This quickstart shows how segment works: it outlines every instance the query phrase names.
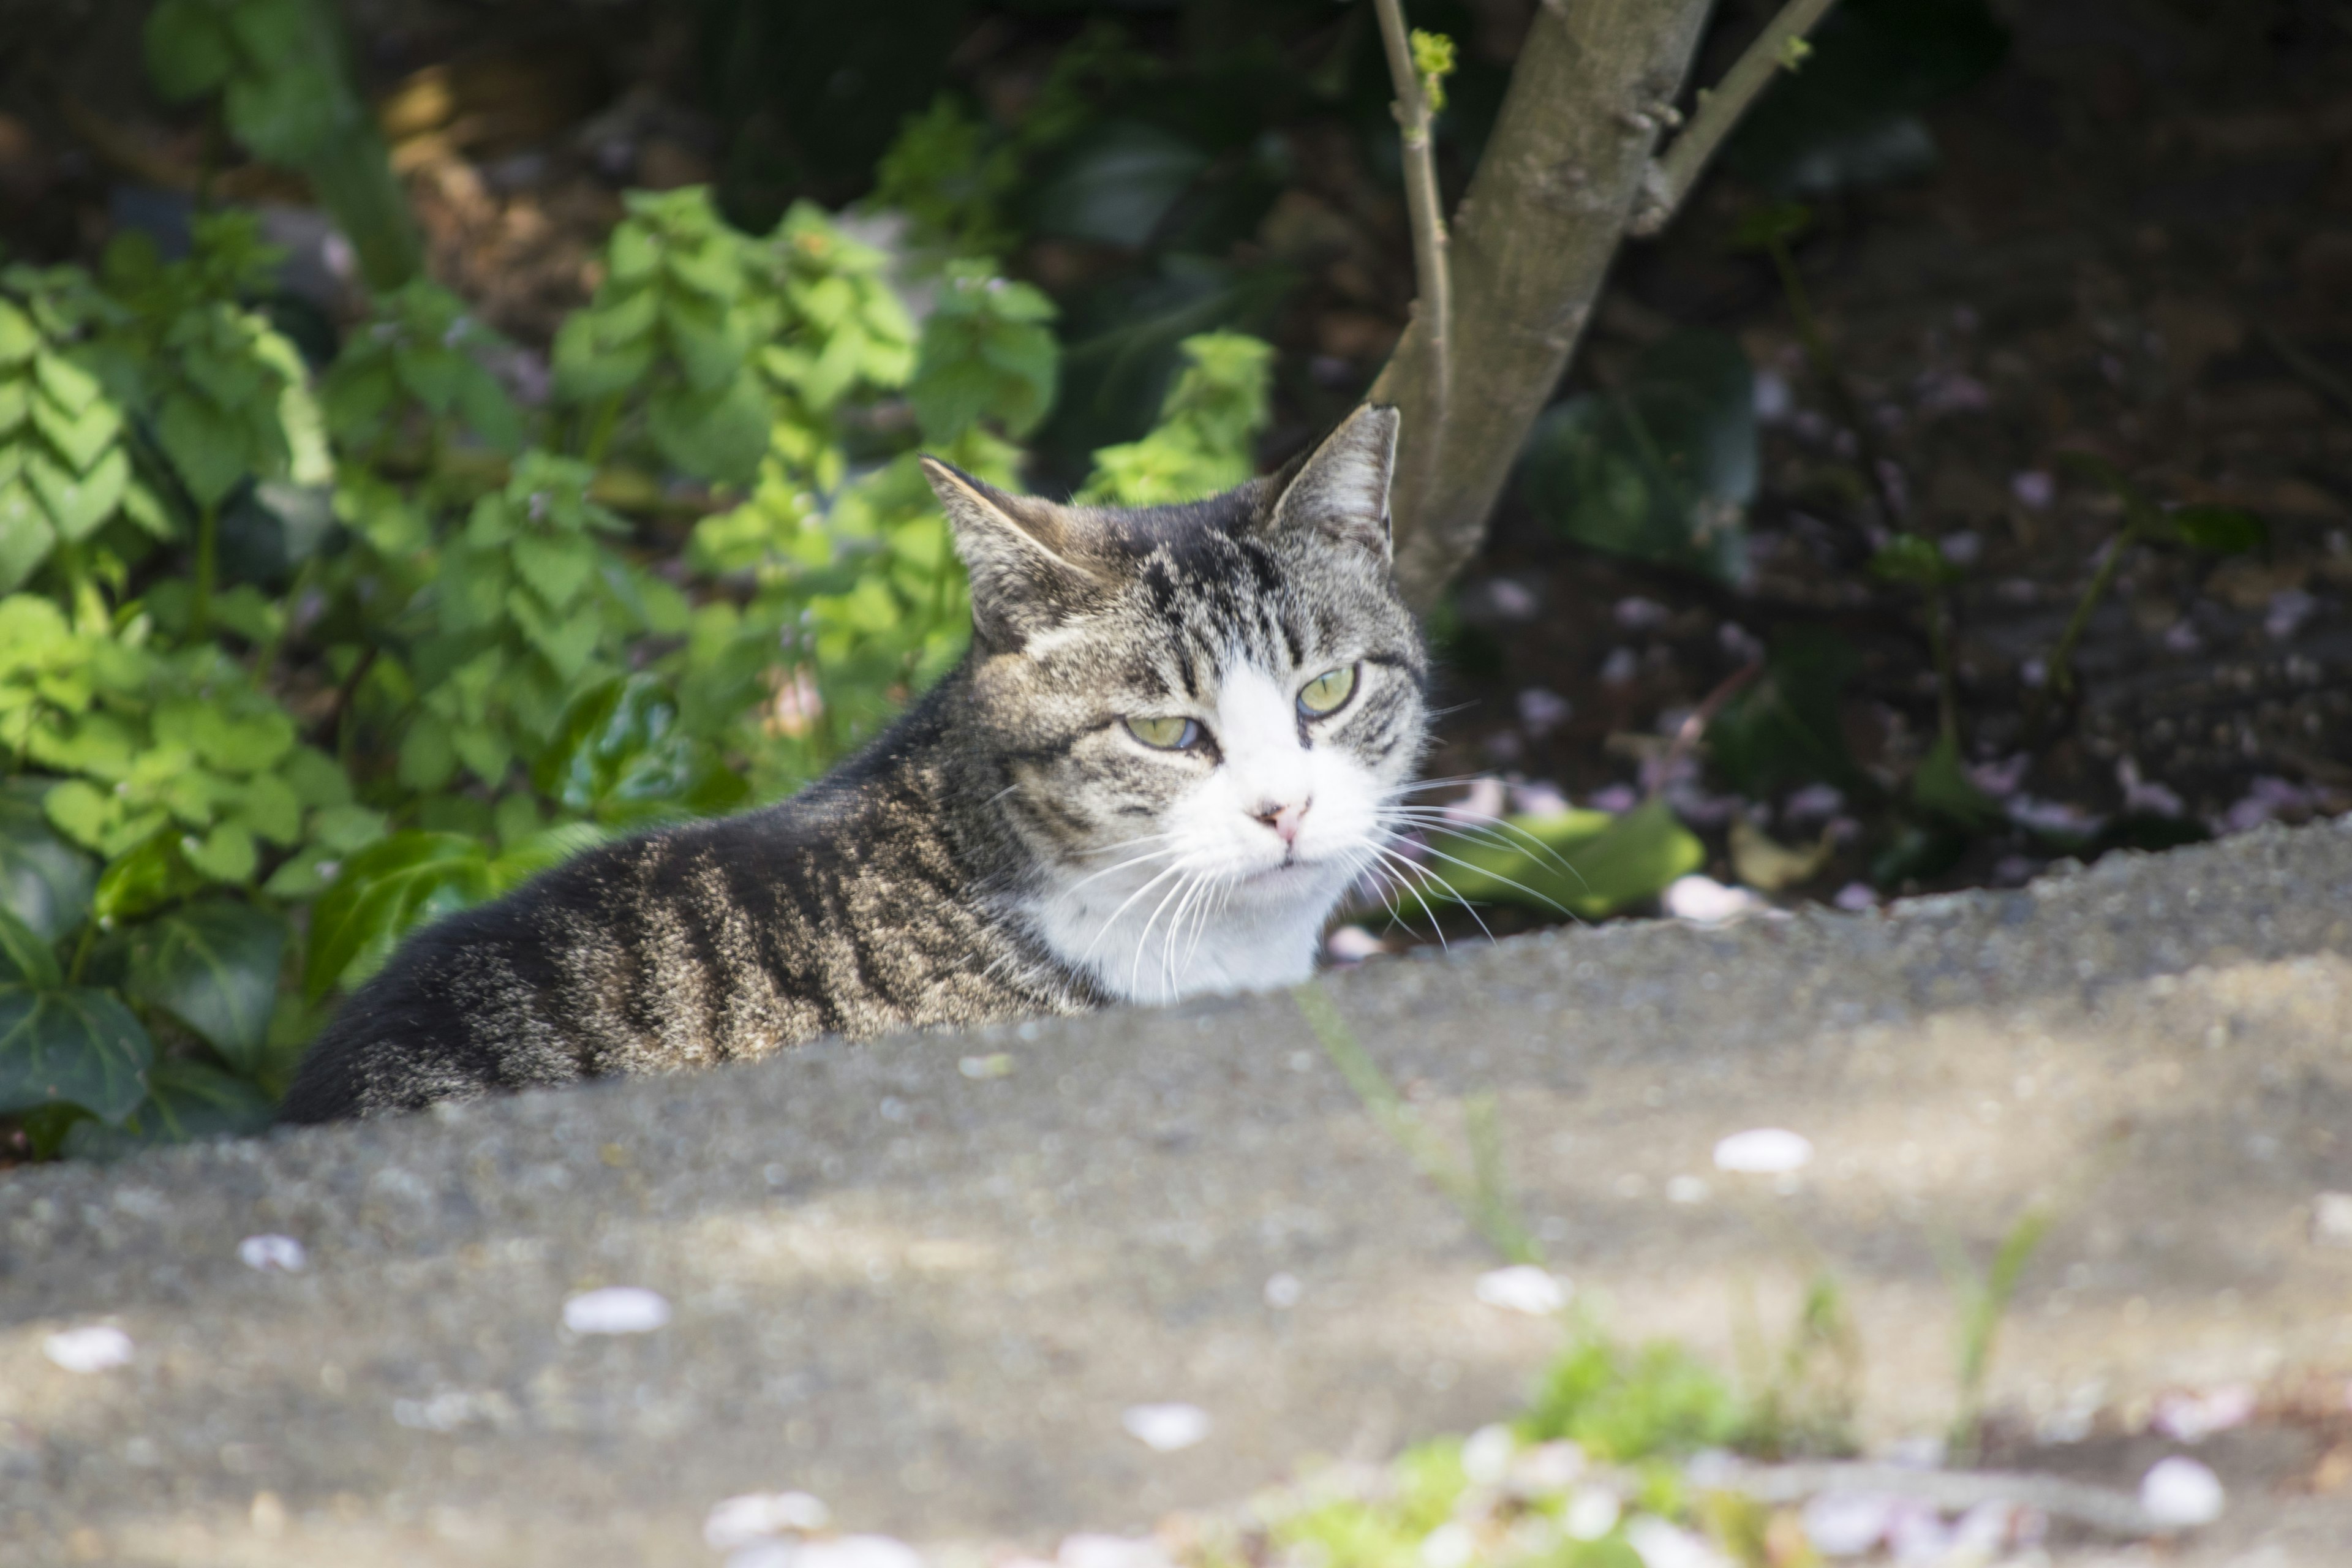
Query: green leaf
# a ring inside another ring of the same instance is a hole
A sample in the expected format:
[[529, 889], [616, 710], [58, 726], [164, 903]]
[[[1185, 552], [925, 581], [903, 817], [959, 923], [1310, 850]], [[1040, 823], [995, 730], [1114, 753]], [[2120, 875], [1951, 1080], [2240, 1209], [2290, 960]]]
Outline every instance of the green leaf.
[[155, 834], [112, 860], [99, 878], [93, 900], [93, 911], [102, 925], [110, 926], [136, 919], [201, 889], [206, 879], [189, 864], [180, 847], [179, 836], [168, 830]]
[[0, 368], [18, 366], [31, 357], [40, 345], [40, 334], [33, 321], [13, 303], [0, 298]]
[[507, 609], [534, 647], [541, 653], [562, 681], [568, 685], [583, 672], [602, 637], [602, 627], [596, 616], [581, 615], [563, 619], [548, 614], [520, 590], [509, 594]]
[[1433, 899], [1475, 903], [1507, 903], [1592, 918], [1657, 895], [1673, 880], [1705, 863], [1705, 850], [1662, 803], [1652, 802], [1614, 818], [1599, 812], [1572, 810], [1546, 816], [1511, 816], [1502, 825], [1470, 826], [1432, 837], [1422, 892]]
[[7, 909], [0, 909], [0, 981], [37, 990], [56, 988], [64, 983], [52, 943]]
[[550, 609], [561, 612], [570, 607], [593, 576], [599, 554], [593, 544], [577, 535], [543, 536], [527, 535], [515, 539], [510, 547], [510, 559], [517, 572]]
[[1774, 636], [1763, 677], [1733, 700], [1707, 730], [1706, 747], [1717, 770], [1743, 795], [1759, 799], [1794, 786], [1823, 781], [1853, 793], [1870, 787], [1846, 744], [1842, 707], [1843, 689], [1862, 669], [1861, 655], [1840, 636], [1819, 628], [1796, 627]]
[[36, 374], [42, 394], [67, 417], [78, 417], [101, 400], [104, 388], [95, 377], [69, 360], [57, 353], [43, 353], [36, 362]]
[[400, 746], [397, 771], [398, 783], [412, 790], [429, 793], [443, 788], [456, 770], [457, 760], [446, 722], [435, 713], [427, 711], [416, 713]]
[[771, 426], [767, 404], [755, 377], [746, 371], [709, 394], [675, 384], [661, 388], [647, 402], [648, 428], [666, 460], [688, 473], [723, 482], [740, 483], [754, 478], [768, 445]]
[[2000, 806], [1972, 782], [1961, 762], [1957, 745], [1948, 735], [1940, 738], [1916, 768], [1912, 782], [1913, 801], [1922, 809], [1969, 831], [1981, 831], [2000, 820]]
[[225, 822], [215, 825], [200, 842], [191, 837], [182, 839], [181, 849], [194, 868], [214, 880], [238, 885], [250, 880], [257, 867], [257, 848], [251, 832], [239, 824]]
[[149, 1094], [116, 1128], [94, 1121], [77, 1122], [68, 1133], [63, 1151], [68, 1158], [110, 1161], [146, 1149], [212, 1139], [247, 1136], [265, 1131], [276, 1118], [271, 1101], [250, 1082], [196, 1062], [169, 1058], [157, 1062], [148, 1074]]
[[127, 455], [119, 446], [109, 449], [88, 474], [77, 476], [38, 454], [27, 459], [25, 475], [61, 537], [73, 542], [86, 539], [114, 514], [123, 500], [131, 475]]
[[341, 983], [356, 983], [353, 963], [370, 949], [387, 954], [391, 943], [419, 921], [481, 900], [494, 890], [480, 843], [464, 835], [412, 831], [399, 834], [352, 857], [314, 908], [304, 978], [305, 994], [315, 1001]]
[[148, 17], [143, 34], [147, 69], [158, 90], [168, 100], [185, 100], [219, 88], [237, 67], [234, 46], [215, 8], [203, 0], [159, 0]]
[[2190, 505], [2173, 509], [2166, 517], [2177, 537], [2193, 546], [2220, 555], [2243, 554], [2264, 547], [2270, 539], [2266, 523], [2257, 513], [2242, 509], [2213, 505]]
[[1917, 534], [1897, 533], [1874, 554], [1868, 564], [1872, 574], [1885, 581], [1907, 584], [1928, 589], [1957, 583], [1963, 574], [1946, 559], [1937, 545]]
[[287, 931], [283, 920], [252, 905], [216, 898], [187, 904], [131, 930], [128, 991], [135, 999], [167, 1011], [185, 1024], [240, 1072], [250, 1073], [258, 1066], [275, 997]]
[[1747, 509], [1757, 492], [1759, 451], [1750, 367], [1738, 341], [1719, 332], [1695, 329], [1676, 332], [1646, 349], [1618, 392], [1583, 395], [1546, 411], [1531, 435], [1523, 457], [1521, 486], [1531, 507], [1559, 531], [1580, 543], [1613, 553], [1701, 570], [1732, 582], [1745, 571]]
[[51, 1104], [77, 1105], [110, 1122], [121, 1121], [146, 1095], [146, 1075], [154, 1057], [152, 1042], [136, 1018], [111, 994], [90, 988], [37, 990], [0, 985], [0, 1114]]
[[36, 426], [78, 474], [86, 471], [115, 441], [121, 432], [121, 417], [113, 405], [102, 397], [91, 400], [79, 413], [69, 412], [45, 395], [31, 400], [31, 411]]
[[57, 541], [56, 531], [27, 485], [14, 480], [0, 484], [0, 593], [11, 592], [29, 579], [52, 552]]
[[91, 784], [76, 778], [53, 786], [44, 798], [44, 808], [49, 821], [69, 838], [83, 845], [98, 847], [116, 816], [114, 803]]
[[39, 805], [25, 792], [0, 793], [0, 907], [47, 942], [58, 942], [79, 926], [89, 911], [94, 878], [93, 861], [51, 832]]

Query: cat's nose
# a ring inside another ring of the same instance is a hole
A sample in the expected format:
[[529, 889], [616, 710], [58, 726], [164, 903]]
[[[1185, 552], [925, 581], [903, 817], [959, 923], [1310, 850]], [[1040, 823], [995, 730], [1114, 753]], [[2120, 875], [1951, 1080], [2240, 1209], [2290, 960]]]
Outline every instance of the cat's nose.
[[1286, 846], [1295, 845], [1305, 814], [1310, 801], [1293, 805], [1269, 803], [1261, 805], [1252, 815], [1257, 820], [1276, 832]]

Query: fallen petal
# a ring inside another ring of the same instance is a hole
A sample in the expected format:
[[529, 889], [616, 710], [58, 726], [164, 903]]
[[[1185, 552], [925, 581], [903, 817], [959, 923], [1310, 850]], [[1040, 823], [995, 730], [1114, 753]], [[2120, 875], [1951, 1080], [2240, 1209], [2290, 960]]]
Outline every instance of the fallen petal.
[[894, 1538], [877, 1535], [854, 1535], [801, 1543], [791, 1559], [793, 1568], [923, 1568], [923, 1559], [912, 1547]]
[[830, 1521], [829, 1510], [820, 1500], [804, 1491], [739, 1495], [713, 1506], [704, 1524], [704, 1539], [713, 1550], [726, 1551], [791, 1531], [822, 1530]]
[[91, 1373], [128, 1364], [133, 1354], [132, 1342], [123, 1331], [110, 1326], [93, 1325], [50, 1333], [43, 1342], [43, 1352], [53, 1363], [71, 1373]]
[[299, 1241], [283, 1235], [265, 1234], [247, 1237], [238, 1244], [237, 1256], [247, 1267], [261, 1271], [278, 1270], [291, 1273], [303, 1271], [307, 1265], [307, 1252]]
[[1625, 1540], [1647, 1568], [1728, 1568], [1727, 1560], [1702, 1538], [1654, 1516], [1645, 1515], [1635, 1518], [1624, 1530]]
[[1563, 1310], [1570, 1295], [1567, 1282], [1534, 1265], [1516, 1265], [1480, 1275], [1474, 1289], [1476, 1299], [1488, 1306], [1536, 1315], [1549, 1315]]
[[1605, 1536], [1618, 1522], [1622, 1510], [1621, 1503], [1613, 1491], [1599, 1487], [1583, 1487], [1573, 1494], [1562, 1517], [1562, 1528], [1570, 1538], [1579, 1541], [1594, 1541]]
[[1859, 1556], [1874, 1549], [1887, 1535], [1895, 1517], [1895, 1500], [1883, 1495], [1824, 1492], [1809, 1499], [1801, 1518], [1808, 1540], [1816, 1551], [1830, 1557]]
[[1192, 1447], [1206, 1438], [1212, 1424], [1209, 1415], [1199, 1407], [1183, 1402], [1134, 1405], [1123, 1412], [1121, 1419], [1124, 1430], [1156, 1451], [1171, 1452]]
[[2139, 1487], [2140, 1506], [2159, 1526], [2169, 1529], [2205, 1524], [2218, 1519], [2223, 1511], [2225, 1497], [2221, 1483], [2209, 1466], [2184, 1456], [2174, 1456], [2159, 1461], [2146, 1473]]
[[1804, 1136], [1784, 1129], [1753, 1129], [1726, 1137], [1716, 1145], [1712, 1157], [1717, 1169], [1738, 1173], [1778, 1174], [1797, 1171], [1808, 1165], [1813, 1158], [1813, 1147]]
[[668, 1301], [656, 1291], [637, 1287], [608, 1287], [576, 1295], [565, 1301], [562, 1319], [566, 1328], [578, 1334], [623, 1334], [650, 1332], [667, 1325], [672, 1317]]
[[1694, 873], [1676, 879], [1665, 889], [1661, 903], [1669, 915], [1703, 923], [1719, 923], [1764, 907], [1764, 901], [1746, 889], [1728, 887], [1705, 876]]

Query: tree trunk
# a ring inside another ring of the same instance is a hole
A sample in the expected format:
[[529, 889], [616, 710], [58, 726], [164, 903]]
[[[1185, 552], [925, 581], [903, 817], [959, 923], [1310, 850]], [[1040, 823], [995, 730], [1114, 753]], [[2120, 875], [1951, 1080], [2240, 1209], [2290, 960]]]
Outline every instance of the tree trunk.
[[1604, 280], [1612, 258], [1643, 197], [1644, 174], [1699, 41], [1711, 0], [1543, 0], [1517, 63], [1502, 110], [1451, 229], [1451, 377], [1440, 377], [1418, 321], [1407, 331], [1369, 396], [1402, 410], [1401, 452], [1392, 498], [1398, 583], [1415, 608], [1427, 609], [1482, 542], [1487, 520], [1530, 428], [1561, 377]]

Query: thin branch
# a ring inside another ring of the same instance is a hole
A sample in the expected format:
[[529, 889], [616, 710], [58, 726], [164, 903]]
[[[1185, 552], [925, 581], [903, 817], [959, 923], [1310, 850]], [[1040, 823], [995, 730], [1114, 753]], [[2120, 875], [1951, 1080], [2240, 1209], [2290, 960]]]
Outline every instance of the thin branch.
[[1792, 68], [1803, 58], [1805, 37], [1835, 0], [1789, 0], [1711, 91], [1703, 90], [1691, 121], [1663, 155], [1654, 161], [1644, 174], [1642, 205], [1628, 227], [1631, 233], [1643, 237], [1656, 235], [1669, 223], [1723, 141], [1780, 68]]
[[1428, 421], [1427, 438], [1434, 442], [1441, 436], [1449, 402], [1452, 312], [1447, 231], [1434, 167], [1432, 131], [1433, 110], [1412, 47], [1400, 0], [1374, 0], [1397, 100], [1391, 108], [1400, 126], [1407, 203], [1413, 240], [1418, 292], [1415, 321], [1423, 330], [1423, 347], [1434, 370], [1434, 417]]

